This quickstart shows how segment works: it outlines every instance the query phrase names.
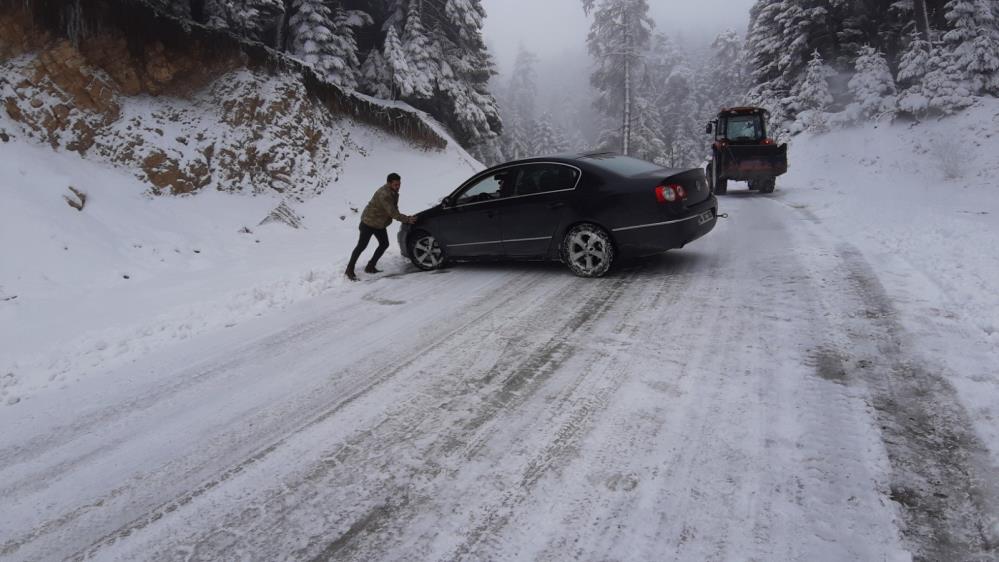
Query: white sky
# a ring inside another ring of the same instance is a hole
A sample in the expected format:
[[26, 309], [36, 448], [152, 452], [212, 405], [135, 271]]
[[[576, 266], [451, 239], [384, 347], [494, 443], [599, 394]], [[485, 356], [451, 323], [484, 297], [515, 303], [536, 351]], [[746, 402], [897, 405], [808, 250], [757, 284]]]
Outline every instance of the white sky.
[[[585, 49], [585, 39], [591, 22], [583, 13], [581, 0], [481, 0], [488, 14], [484, 28], [485, 38], [502, 72], [511, 66], [520, 43], [537, 54], [542, 60], [571, 52], [579, 52]], [[695, 41], [700, 45], [728, 27], [743, 34], [748, 23], [748, 12], [755, 0], [650, 0], [651, 13], [656, 22], [658, 30], [667, 32], [680, 39]]]

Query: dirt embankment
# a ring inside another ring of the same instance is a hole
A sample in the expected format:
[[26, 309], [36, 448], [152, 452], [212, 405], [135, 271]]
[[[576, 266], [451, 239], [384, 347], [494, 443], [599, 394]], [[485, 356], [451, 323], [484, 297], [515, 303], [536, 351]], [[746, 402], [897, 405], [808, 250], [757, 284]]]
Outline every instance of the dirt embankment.
[[[132, 170], [149, 184], [151, 193], [187, 194], [209, 187], [225, 191], [265, 192], [271, 190], [301, 199], [318, 193], [338, 178], [342, 162], [352, 153], [364, 152], [352, 142], [342, 121], [349, 117], [389, 129], [404, 121], [408, 130], [393, 130], [428, 148], [440, 148], [446, 143], [413, 115], [387, 115], [398, 110], [381, 111], [315, 80], [310, 71], [291, 61], [276, 61], [229, 37], [142, 12], [150, 31], [120, 21], [82, 20], [76, 32], [64, 14], [56, 23], [47, 22], [20, 3], [0, 3], [0, 50], [0, 108], [13, 123], [0, 127], [2, 137], [21, 135]], [[105, 13], [113, 13], [114, 2], [103, 2]]]

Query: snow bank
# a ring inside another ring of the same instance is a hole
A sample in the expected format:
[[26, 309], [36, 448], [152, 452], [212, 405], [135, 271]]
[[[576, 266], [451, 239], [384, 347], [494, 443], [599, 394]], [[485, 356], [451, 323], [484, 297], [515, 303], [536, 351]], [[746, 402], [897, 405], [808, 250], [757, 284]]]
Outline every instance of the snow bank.
[[805, 134], [795, 138], [790, 149], [791, 172], [778, 181], [777, 200], [799, 211], [804, 219], [817, 222], [839, 243], [857, 248], [872, 266], [898, 309], [904, 325], [917, 339], [929, 361], [956, 375], [952, 382], [997, 461], [999, 448], [999, 378], [994, 367], [999, 364], [999, 302], [995, 281], [999, 276], [999, 161], [999, 100], [987, 99], [957, 116], [919, 123], [873, 124], [816, 136]]
[[[405, 178], [400, 205], [404, 212], [418, 212], [437, 201], [482, 166], [451, 141], [445, 151], [423, 151], [378, 130], [344, 121], [343, 126], [360, 149], [342, 165], [340, 179], [320, 196], [294, 206], [304, 225], [299, 231], [282, 224], [258, 225], [281, 201], [276, 194], [255, 196], [205, 191], [194, 196], [153, 198], [129, 170], [117, 169], [16, 139], [0, 144], [0, 316], [0, 407], [17, 405], [48, 386], [67, 386], [86, 379], [90, 372], [111, 367], [212, 330], [222, 329], [320, 294], [341, 290], [348, 299], [351, 291], [340, 276], [355, 240], [360, 211], [389, 172], [398, 172]], [[81, 212], [68, 205], [63, 195], [73, 197], [70, 186], [86, 194], [86, 204]], [[384, 262], [389, 269], [402, 269], [406, 265], [393, 247]], [[0, 117], [0, 129], [16, 130], [16, 126]]]
[[779, 182], [789, 203], [804, 205], [849, 240], [860, 241], [876, 261], [903, 260], [930, 278], [958, 311], [973, 320], [992, 343], [999, 346], [999, 300], [995, 295], [994, 283], [999, 268], [999, 178], [999, 100], [984, 100], [977, 106], [956, 117], [914, 124], [872, 125], [815, 136], [805, 134], [796, 138], [791, 147], [791, 172]]

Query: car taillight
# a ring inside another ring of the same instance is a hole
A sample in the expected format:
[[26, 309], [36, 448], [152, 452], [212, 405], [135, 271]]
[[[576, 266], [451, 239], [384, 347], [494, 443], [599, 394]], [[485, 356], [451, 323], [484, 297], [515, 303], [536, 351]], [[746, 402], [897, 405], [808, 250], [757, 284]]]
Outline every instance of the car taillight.
[[764, 139], [762, 142], [763, 145], [773, 145], [774, 143], [775, 142], [771, 139], [767, 138], [768, 139]]
[[656, 187], [655, 192], [657, 201], [661, 204], [675, 202], [685, 200], [687, 196], [686, 190], [683, 186], [676, 184], [669, 184]]

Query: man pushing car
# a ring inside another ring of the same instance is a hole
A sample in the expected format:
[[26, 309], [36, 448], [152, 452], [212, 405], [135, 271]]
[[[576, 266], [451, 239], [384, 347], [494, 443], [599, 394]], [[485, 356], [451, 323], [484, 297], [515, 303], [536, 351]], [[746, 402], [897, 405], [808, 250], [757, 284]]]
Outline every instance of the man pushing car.
[[363, 211], [359, 228], [360, 234], [359, 241], [352, 254], [345, 273], [346, 277], [352, 281], [358, 281], [355, 271], [356, 263], [362, 253], [367, 247], [372, 236], [376, 238], [379, 244], [372, 257], [364, 269], [365, 273], [373, 274], [381, 272], [376, 267], [377, 263], [389, 246], [387, 228], [391, 223], [393, 219], [410, 224], [416, 224], [416, 218], [401, 214], [398, 208], [399, 193], [401, 186], [401, 178], [396, 172], [388, 175], [386, 184], [379, 188]]

